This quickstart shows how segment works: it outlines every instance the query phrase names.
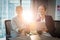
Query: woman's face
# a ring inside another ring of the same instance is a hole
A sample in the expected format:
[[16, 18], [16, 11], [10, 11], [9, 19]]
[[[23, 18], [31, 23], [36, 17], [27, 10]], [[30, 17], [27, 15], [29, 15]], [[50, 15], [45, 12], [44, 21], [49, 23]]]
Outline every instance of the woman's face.
[[17, 14], [20, 15], [22, 14], [23, 9], [19, 7], [16, 9]]
[[39, 14], [44, 15], [45, 15], [46, 11], [47, 10], [43, 7], [45, 6], [40, 6], [38, 9]]

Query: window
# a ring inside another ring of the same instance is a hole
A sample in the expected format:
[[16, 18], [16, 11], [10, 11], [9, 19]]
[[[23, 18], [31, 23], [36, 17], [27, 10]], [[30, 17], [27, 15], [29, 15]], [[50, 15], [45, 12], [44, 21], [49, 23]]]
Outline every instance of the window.
[[[16, 11], [15, 10], [16, 6], [20, 5], [20, 0], [0, 0], [0, 38], [6, 37], [5, 33], [6, 35], [5, 30], [5, 26], [4, 21], [8, 19], [10, 19], [11, 20], [16, 14], [15, 15]], [[29, 10], [30, 8], [30, 1], [32, 0], [21, 0], [22, 5], [24, 10]], [[3, 31], [3, 32], [2, 33], [2, 31]]]
[[0, 40], [5, 40], [6, 36], [5, 26], [4, 22], [6, 21], [4, 20], [11, 19], [15, 14], [15, 7], [18, 5], [20, 5], [20, 0], [0, 0]]
[[24, 10], [26, 10], [30, 9], [30, 1], [32, 0], [22, 0], [22, 5]]

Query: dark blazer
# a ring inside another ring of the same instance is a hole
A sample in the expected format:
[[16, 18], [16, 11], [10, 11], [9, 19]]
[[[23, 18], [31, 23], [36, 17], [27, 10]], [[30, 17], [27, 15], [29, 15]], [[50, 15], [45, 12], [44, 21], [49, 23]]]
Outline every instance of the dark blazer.
[[48, 15], [45, 16], [46, 26], [48, 30], [48, 34], [49, 32], [53, 37], [55, 33], [55, 26], [54, 21], [52, 17]]

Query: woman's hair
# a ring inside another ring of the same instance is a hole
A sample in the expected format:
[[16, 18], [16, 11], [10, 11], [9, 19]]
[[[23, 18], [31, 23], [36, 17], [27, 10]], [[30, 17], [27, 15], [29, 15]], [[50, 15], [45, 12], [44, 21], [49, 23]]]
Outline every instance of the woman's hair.
[[46, 5], [42, 4], [40, 4], [39, 8], [40, 6], [44, 7], [44, 8], [46, 12], [47, 7], [46, 9]]
[[21, 9], [22, 10], [23, 9], [22, 6], [16, 6], [16, 10]]

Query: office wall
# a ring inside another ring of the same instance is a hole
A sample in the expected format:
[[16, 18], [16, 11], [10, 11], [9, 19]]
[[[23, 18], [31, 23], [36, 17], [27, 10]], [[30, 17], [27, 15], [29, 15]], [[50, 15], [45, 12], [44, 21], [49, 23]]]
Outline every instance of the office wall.
[[56, 0], [48, 0], [48, 13], [47, 14], [52, 16], [53, 18], [54, 20], [55, 18], [55, 14], [56, 4]]

